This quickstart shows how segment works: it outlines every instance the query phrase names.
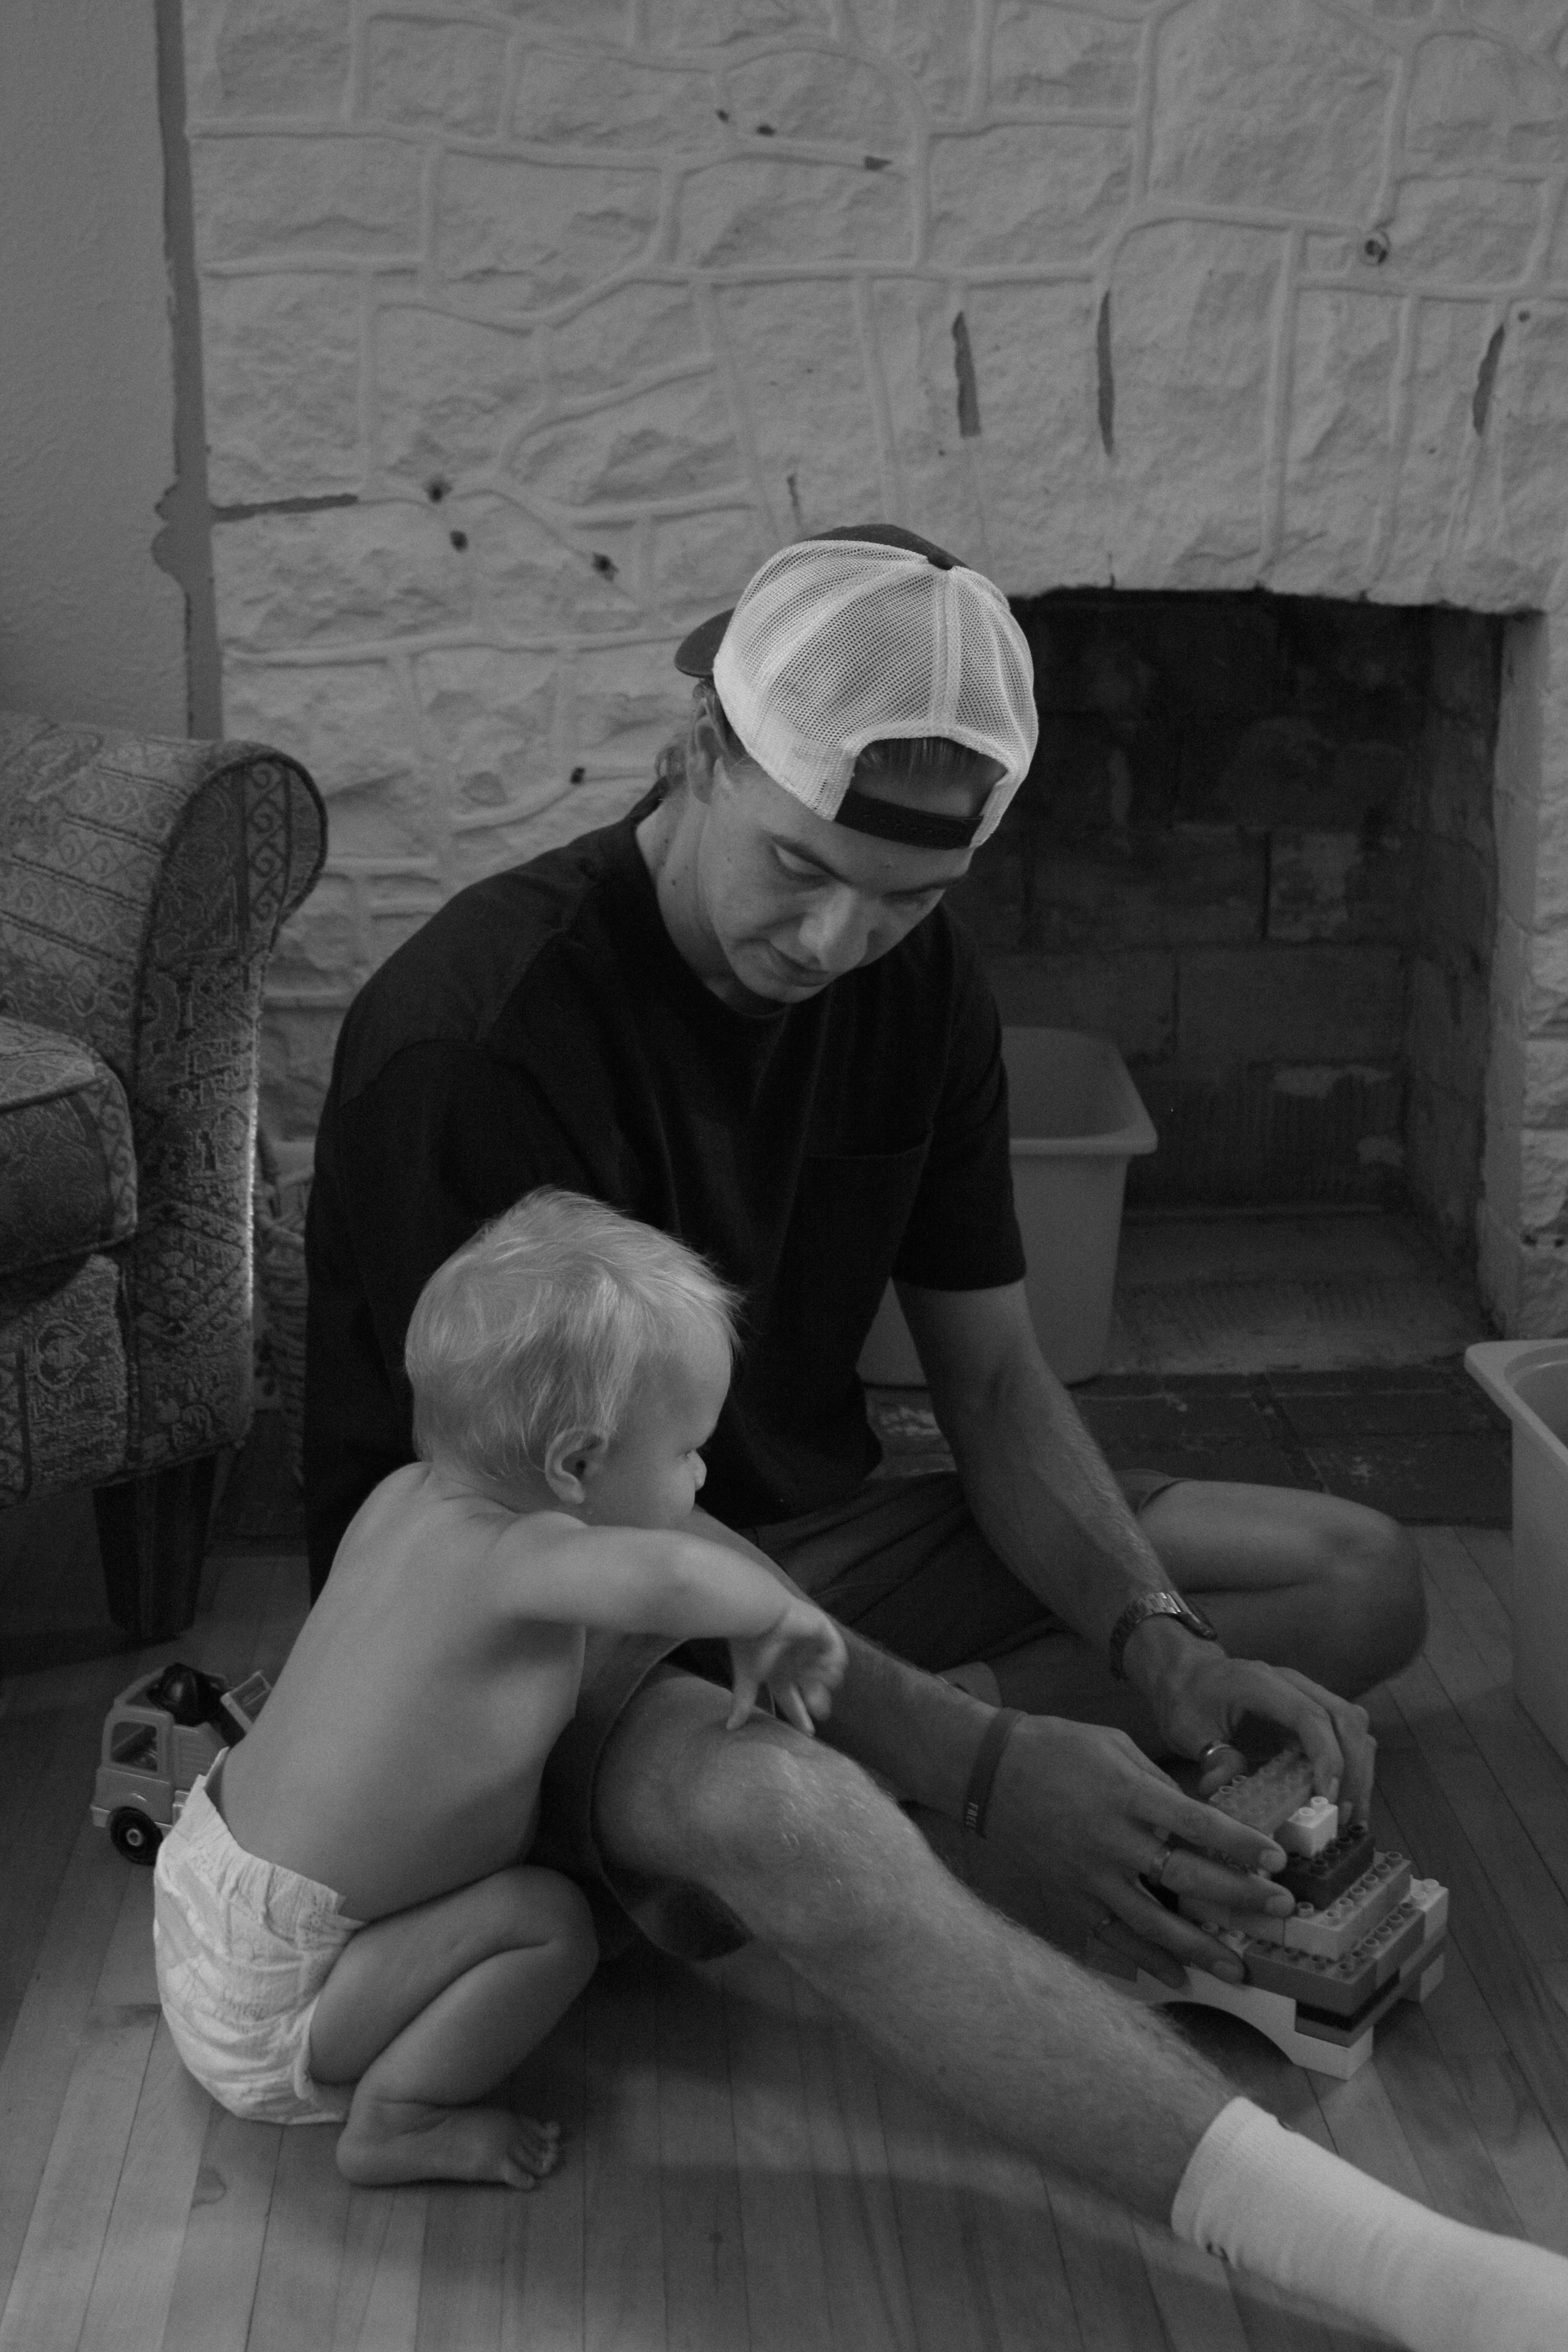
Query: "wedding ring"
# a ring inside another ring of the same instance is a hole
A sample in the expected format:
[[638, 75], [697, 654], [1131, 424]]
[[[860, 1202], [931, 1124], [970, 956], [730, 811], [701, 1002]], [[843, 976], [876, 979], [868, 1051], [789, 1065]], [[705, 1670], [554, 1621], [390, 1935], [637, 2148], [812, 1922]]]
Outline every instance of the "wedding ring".
[[1206, 1769], [1214, 1757], [1230, 1748], [1231, 1743], [1223, 1739], [1216, 1739], [1206, 1744], [1200, 1752], [1197, 1761], [1200, 1770]]

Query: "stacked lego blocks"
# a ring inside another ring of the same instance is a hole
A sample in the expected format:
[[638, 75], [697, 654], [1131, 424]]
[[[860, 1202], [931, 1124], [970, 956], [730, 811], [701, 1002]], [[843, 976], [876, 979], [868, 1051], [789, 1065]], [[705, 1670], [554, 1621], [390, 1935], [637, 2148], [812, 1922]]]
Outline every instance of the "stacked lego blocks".
[[[1373, 2027], [1401, 1998], [1425, 2000], [1442, 1977], [1448, 1892], [1435, 1880], [1415, 1877], [1405, 1856], [1375, 1850], [1370, 1831], [1355, 1827], [1340, 1833], [1336, 1806], [1311, 1792], [1311, 1765], [1299, 1750], [1288, 1749], [1248, 1775], [1231, 1780], [1209, 1800], [1218, 1810], [1274, 1840], [1289, 1856], [1276, 1881], [1294, 1896], [1298, 1908], [1283, 1918], [1205, 1908], [1204, 1922], [1246, 1965], [1247, 1981], [1234, 1987], [1200, 1970], [1189, 1971], [1187, 1987], [1173, 1990], [1138, 1972], [1133, 1990], [1148, 2000], [1196, 2000], [1247, 2018], [1303, 2066], [1343, 2077], [1354, 2073], [1371, 2053]], [[1129, 1966], [1100, 1946], [1089, 1957], [1125, 1974]]]

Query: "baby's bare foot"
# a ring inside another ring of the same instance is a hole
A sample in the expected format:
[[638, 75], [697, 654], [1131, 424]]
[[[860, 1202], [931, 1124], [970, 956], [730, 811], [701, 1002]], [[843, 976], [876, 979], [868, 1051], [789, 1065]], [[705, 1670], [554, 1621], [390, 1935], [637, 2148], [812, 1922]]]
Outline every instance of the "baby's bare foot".
[[527, 2190], [553, 2169], [559, 2158], [559, 2126], [518, 2116], [505, 2109], [473, 2106], [449, 2108], [407, 2102], [363, 2102], [356, 2101], [337, 2146], [337, 2165], [346, 2178], [361, 2185], [388, 2185], [432, 2179], [495, 2181]]

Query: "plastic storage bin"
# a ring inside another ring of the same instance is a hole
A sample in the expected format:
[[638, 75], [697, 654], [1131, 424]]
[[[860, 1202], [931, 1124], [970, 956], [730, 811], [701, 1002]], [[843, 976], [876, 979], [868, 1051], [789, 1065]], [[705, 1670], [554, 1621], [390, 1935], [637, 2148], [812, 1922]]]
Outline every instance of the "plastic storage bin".
[[[1156, 1149], [1156, 1133], [1122, 1059], [1111, 1041], [1085, 1033], [1045, 1028], [1007, 1028], [1002, 1036], [1009, 1088], [1013, 1191], [1027, 1262], [1026, 1290], [1034, 1325], [1047, 1360], [1064, 1381], [1084, 1381], [1102, 1370], [1108, 1347], [1127, 1161]], [[922, 1385], [925, 1374], [890, 1285], [858, 1361], [860, 1377], [872, 1384]]]
[[1512, 1612], [1514, 1689], [1519, 1701], [1560, 1755], [1568, 1762], [1568, 1339], [1476, 1343], [1466, 1349], [1466, 1369], [1509, 1417], [1512, 1426]]

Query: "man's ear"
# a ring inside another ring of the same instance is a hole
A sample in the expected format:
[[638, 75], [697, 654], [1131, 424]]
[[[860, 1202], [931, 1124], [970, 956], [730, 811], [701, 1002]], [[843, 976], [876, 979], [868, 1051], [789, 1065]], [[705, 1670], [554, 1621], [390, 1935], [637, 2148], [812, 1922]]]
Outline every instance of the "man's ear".
[[686, 784], [695, 798], [705, 805], [711, 802], [717, 782], [717, 763], [724, 756], [725, 747], [719, 727], [707, 708], [700, 708], [692, 718], [686, 765]]
[[603, 1468], [608, 1446], [603, 1433], [572, 1430], [552, 1440], [547, 1449], [543, 1468], [544, 1481], [559, 1500], [573, 1507], [581, 1507], [588, 1498], [588, 1490]]

